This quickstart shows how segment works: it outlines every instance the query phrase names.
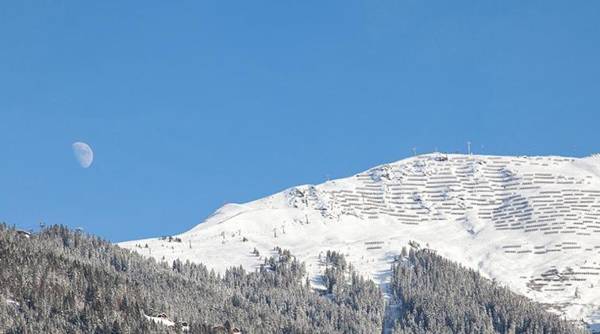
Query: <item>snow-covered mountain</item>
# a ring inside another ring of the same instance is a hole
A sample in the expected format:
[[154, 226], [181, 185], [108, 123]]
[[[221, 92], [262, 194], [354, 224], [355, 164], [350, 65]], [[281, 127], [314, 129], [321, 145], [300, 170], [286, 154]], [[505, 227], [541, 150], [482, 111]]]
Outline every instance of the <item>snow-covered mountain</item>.
[[[526, 295], [573, 320], [583, 320], [600, 325], [600, 155], [583, 158], [450, 155], [436, 153], [411, 158], [379, 166], [353, 176], [316, 185], [298, 186], [259, 200], [244, 204], [227, 204], [194, 228], [171, 239], [159, 238], [124, 242], [119, 245], [162, 260], [171, 261], [177, 258], [202, 263], [222, 273], [227, 267], [241, 265], [252, 271], [277, 246], [288, 249], [301, 260], [305, 261], [310, 275], [315, 278], [322, 269], [320, 258], [328, 249], [343, 252], [359, 272], [379, 283], [385, 291], [391, 261], [411, 240], [448, 258], [480, 271], [484, 275], [506, 285], [516, 292]], [[253, 254], [255, 247], [261, 256]]]

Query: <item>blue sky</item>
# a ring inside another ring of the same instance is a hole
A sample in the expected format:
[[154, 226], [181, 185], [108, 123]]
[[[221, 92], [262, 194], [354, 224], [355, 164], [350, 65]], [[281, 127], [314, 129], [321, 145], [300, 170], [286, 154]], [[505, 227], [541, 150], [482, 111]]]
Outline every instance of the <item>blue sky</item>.
[[[379, 164], [408, 157], [415, 146], [420, 154], [437, 149], [450, 152], [466, 151], [466, 141], [473, 141], [474, 152], [483, 154], [584, 156], [600, 151], [600, 3], [593, 1], [293, 1], [4, 1], [0, 6], [0, 220], [28, 229], [41, 222], [79, 227], [113, 241], [179, 233], [189, 229], [226, 202], [246, 202], [298, 184], [322, 182], [326, 179], [347, 176]], [[72, 142], [87, 141], [96, 153], [92, 167], [83, 170], [71, 154]]]

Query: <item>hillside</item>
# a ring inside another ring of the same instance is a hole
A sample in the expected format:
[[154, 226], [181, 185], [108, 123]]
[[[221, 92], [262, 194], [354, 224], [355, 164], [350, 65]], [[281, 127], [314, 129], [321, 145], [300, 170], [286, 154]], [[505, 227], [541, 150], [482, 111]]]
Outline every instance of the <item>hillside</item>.
[[124, 333], [178, 333], [185, 332], [203, 334], [225, 333], [222, 327], [237, 328], [243, 333], [373, 333], [380, 330], [383, 316], [383, 302], [380, 292], [372, 282], [357, 279], [337, 289], [335, 298], [323, 296], [307, 287], [304, 278], [304, 266], [287, 251], [276, 250], [259, 271], [249, 273], [240, 268], [230, 268], [221, 277], [203, 266], [177, 261], [171, 264], [156, 262], [92, 236], [60, 226], [54, 226], [36, 234], [29, 235], [0, 224], [0, 332], [12, 334], [21, 333], [46, 333], [50, 334], [79, 333], [113, 334]]
[[257, 271], [249, 273], [240, 268], [229, 268], [222, 277], [203, 266], [175, 261], [171, 264], [147, 259], [97, 238], [59, 226], [53, 226], [35, 234], [28, 234], [0, 224], [0, 330], [4, 333], [93, 333], [97, 334], [140, 333], [197, 333], [201, 334], [230, 333], [341, 333], [456, 334], [584, 334], [582, 330], [545, 311], [542, 307], [482, 277], [476, 272], [462, 267], [428, 250], [403, 249], [392, 265], [393, 278], [389, 285], [393, 296], [402, 306], [384, 313], [382, 294], [373, 283], [360, 277], [343, 255], [333, 251], [327, 251], [322, 260], [325, 269], [319, 277], [324, 286], [323, 290], [312, 290], [304, 279], [304, 266], [288, 250], [276, 249]]
[[516, 292], [546, 305], [547, 309], [573, 320], [583, 320], [592, 324], [600, 324], [600, 160], [597, 156], [585, 158], [545, 157], [513, 157], [429, 154], [379, 166], [353, 176], [316, 185], [298, 186], [250, 203], [226, 205], [191, 230], [171, 238], [157, 238], [125, 242], [120, 245], [145, 255], [168, 261], [179, 259], [202, 263], [222, 273], [229, 266], [241, 265], [248, 270], [256, 269], [265, 259], [252, 255], [253, 249], [264, 255], [277, 246], [288, 249], [306, 264], [313, 286], [318, 287], [322, 284], [318, 278], [323, 269], [321, 258], [328, 249], [335, 250], [345, 255], [359, 273], [378, 283], [388, 299], [394, 297], [389, 287], [391, 277], [390, 266], [401, 250], [411, 240], [504, 285]]

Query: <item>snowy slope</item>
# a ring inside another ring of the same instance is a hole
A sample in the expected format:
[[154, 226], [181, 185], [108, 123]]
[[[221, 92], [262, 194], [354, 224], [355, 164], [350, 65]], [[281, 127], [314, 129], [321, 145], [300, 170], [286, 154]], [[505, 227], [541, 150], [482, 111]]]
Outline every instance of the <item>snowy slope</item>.
[[[177, 237], [182, 242], [154, 239], [125, 242], [119, 245], [162, 260], [171, 261], [177, 258], [203, 263], [220, 272], [231, 266], [242, 265], [251, 271], [277, 246], [288, 249], [306, 263], [310, 274], [314, 277], [321, 270], [319, 258], [326, 250], [338, 250], [345, 254], [360, 272], [381, 284], [384, 291], [389, 274], [390, 262], [412, 239], [446, 257], [478, 270], [482, 273], [537, 301], [548, 304], [553, 311], [564, 314], [566, 318], [600, 324], [600, 156], [579, 159], [558, 157], [513, 157], [428, 154], [380, 166], [354, 176], [317, 185], [298, 186], [250, 203], [225, 205], [199, 225]], [[260, 250], [260, 257], [252, 254], [253, 248]]]

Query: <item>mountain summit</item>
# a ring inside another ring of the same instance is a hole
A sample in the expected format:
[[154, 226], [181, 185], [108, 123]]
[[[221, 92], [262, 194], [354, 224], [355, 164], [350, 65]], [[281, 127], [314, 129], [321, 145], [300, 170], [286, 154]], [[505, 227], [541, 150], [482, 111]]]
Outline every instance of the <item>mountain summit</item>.
[[581, 158], [549, 157], [517, 157], [433, 154], [418, 156], [379, 166], [347, 178], [329, 181], [322, 184], [297, 186], [259, 200], [243, 204], [227, 204], [188, 232], [175, 236], [125, 242], [119, 245], [162, 260], [171, 261], [178, 258], [202, 263], [221, 272], [231, 266], [241, 265], [249, 269], [257, 267], [278, 247], [288, 249], [306, 264], [313, 285], [319, 286], [324, 253], [329, 249], [343, 253], [357, 271], [377, 282], [385, 293], [389, 282], [391, 264], [405, 246], [434, 249], [440, 255], [474, 269], [514, 291], [546, 305], [552, 311], [564, 315], [569, 319], [600, 325], [600, 156]]

